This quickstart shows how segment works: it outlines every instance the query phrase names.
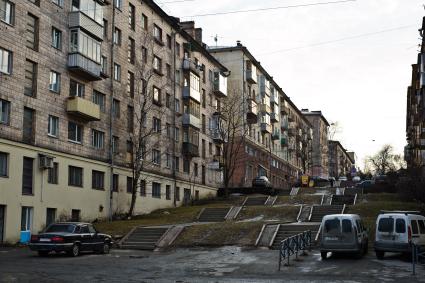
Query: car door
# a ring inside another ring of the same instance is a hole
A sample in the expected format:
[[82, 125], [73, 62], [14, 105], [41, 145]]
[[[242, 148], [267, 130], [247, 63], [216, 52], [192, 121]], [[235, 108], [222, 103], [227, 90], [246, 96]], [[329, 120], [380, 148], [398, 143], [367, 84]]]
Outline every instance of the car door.
[[103, 237], [101, 234], [97, 233], [96, 229], [91, 225], [88, 225], [88, 228], [90, 233], [92, 237], [91, 249], [94, 250], [98, 250], [102, 248], [103, 246], [103, 241], [104, 243]]
[[393, 244], [395, 239], [394, 236], [394, 232], [395, 220], [393, 216], [386, 215], [384, 216], [379, 218], [377, 225], [376, 240], [377, 241], [383, 243], [381, 244], [389, 245]]
[[82, 225], [80, 229], [81, 246], [81, 250], [85, 251], [93, 249], [91, 248], [93, 240], [89, 230], [88, 225]]
[[412, 234], [412, 242], [416, 244], [419, 244], [420, 242], [420, 237], [418, 221], [413, 219], [411, 220], [410, 221], [411, 228]]
[[425, 221], [423, 220], [418, 220], [418, 221], [420, 236], [419, 244], [423, 246], [425, 246]]

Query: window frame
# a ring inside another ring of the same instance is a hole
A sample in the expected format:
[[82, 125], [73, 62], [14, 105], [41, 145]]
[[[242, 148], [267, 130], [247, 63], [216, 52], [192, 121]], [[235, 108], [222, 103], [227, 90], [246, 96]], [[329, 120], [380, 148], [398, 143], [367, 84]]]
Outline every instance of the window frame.
[[[48, 115], [48, 136], [51, 137], [58, 138], [59, 136], [59, 117], [52, 115]], [[51, 122], [55, 120], [56, 120], [56, 123], [53, 123]]]
[[[0, 21], [8, 25], [13, 26], [15, 25], [15, 3], [12, 2], [8, 0], [1, 0], [5, 3], [4, 12], [5, 17], [0, 17]], [[9, 5], [9, 21], [6, 21], [7, 17], [7, 5]]]

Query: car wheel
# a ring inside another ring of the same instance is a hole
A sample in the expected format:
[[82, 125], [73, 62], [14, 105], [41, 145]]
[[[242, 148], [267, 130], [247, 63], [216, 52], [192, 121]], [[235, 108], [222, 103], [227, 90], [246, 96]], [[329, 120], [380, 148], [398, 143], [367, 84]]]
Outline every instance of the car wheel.
[[327, 258], [327, 252], [321, 252], [321, 256], [322, 260], [326, 260]]
[[67, 253], [71, 256], [76, 257], [80, 255], [80, 246], [78, 244], [74, 244], [72, 247], [71, 251]]
[[110, 245], [108, 243], [104, 243], [101, 251], [102, 254], [109, 254], [110, 250]]
[[48, 255], [50, 253], [47, 251], [38, 251], [38, 255], [42, 257], [44, 257]]
[[382, 260], [384, 258], [385, 252], [381, 251], [375, 251], [377, 259]]

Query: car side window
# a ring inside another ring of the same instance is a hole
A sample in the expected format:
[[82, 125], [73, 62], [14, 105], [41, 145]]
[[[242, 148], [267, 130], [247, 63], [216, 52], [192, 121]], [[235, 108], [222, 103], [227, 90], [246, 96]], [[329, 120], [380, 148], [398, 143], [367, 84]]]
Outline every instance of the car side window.
[[81, 232], [79, 233], [83, 234], [90, 233], [89, 230], [89, 229], [87, 225], [81, 227]]
[[396, 219], [396, 233], [405, 233], [406, 231], [406, 227], [405, 220], [403, 219]]
[[81, 227], [80, 226], [76, 226], [74, 232], [74, 233], [79, 234], [81, 230]]
[[411, 220], [412, 234], [417, 234], [419, 233], [418, 229], [418, 225], [416, 220]]
[[359, 233], [362, 233], [363, 232], [363, 228], [360, 221], [358, 220], [356, 220], [356, 225]]
[[89, 232], [89, 233], [93, 233], [92, 234], [96, 233], [96, 232], [95, 228], [91, 225], [88, 226]]
[[425, 234], [425, 222], [422, 220], [418, 220], [419, 228], [419, 230], [421, 234]]

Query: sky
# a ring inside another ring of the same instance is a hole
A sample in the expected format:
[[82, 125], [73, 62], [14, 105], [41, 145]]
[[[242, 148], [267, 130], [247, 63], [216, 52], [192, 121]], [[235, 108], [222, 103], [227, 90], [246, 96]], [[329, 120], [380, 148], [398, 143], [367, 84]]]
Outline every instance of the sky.
[[201, 14], [329, 2], [337, 0], [264, 0], [260, 1], [248, 0], [158, 0], [157, 3], [169, 14], [185, 20], [194, 20], [197, 27], [203, 28], [203, 42], [215, 47], [214, 35], [218, 35], [218, 46], [234, 46], [239, 39], [250, 51], [298, 107], [321, 111], [329, 122], [339, 122], [342, 131], [333, 138], [341, 141], [346, 150], [355, 151], [357, 155], [357, 165], [362, 168], [364, 158], [375, 153], [385, 144], [393, 145], [397, 153], [402, 154], [406, 142], [405, 137], [406, 93], [411, 80], [411, 65], [417, 61], [418, 46], [420, 42], [418, 30], [421, 26], [425, 11], [423, 7], [424, 1], [414, 0], [357, 0], [331, 4], [211, 16], [196, 16]]

